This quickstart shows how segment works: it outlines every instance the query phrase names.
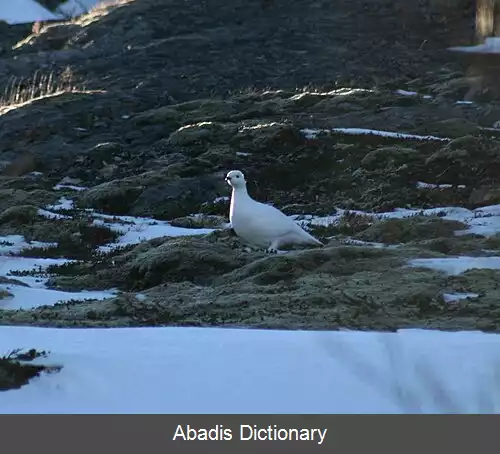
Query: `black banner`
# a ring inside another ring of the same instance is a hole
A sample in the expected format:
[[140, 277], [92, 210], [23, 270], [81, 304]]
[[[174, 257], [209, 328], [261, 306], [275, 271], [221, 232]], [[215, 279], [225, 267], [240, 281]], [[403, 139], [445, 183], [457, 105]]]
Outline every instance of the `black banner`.
[[496, 437], [499, 420], [494, 416], [479, 416], [345, 415], [132, 415], [108, 416], [89, 415], [55, 416], [20, 416], [0, 416], [0, 436], [3, 452], [10, 453], [38, 452], [91, 453], [99, 452], [120, 453], [163, 453], [180, 452], [221, 453], [330, 452], [346, 454], [381, 452], [385, 454], [430, 453], [491, 452], [497, 449]]

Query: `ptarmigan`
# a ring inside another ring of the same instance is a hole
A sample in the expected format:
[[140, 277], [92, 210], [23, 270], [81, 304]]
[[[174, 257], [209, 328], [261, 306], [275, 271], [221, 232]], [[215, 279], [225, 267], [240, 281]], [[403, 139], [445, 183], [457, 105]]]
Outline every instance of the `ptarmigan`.
[[255, 201], [249, 196], [244, 175], [241, 171], [233, 170], [226, 175], [225, 180], [232, 188], [232, 194], [230, 208], [230, 223], [236, 235], [251, 245], [261, 248], [265, 248], [269, 252], [277, 252], [280, 247], [287, 245], [308, 245], [323, 246], [323, 244], [304, 230], [295, 222], [280, 211], [272, 206]]

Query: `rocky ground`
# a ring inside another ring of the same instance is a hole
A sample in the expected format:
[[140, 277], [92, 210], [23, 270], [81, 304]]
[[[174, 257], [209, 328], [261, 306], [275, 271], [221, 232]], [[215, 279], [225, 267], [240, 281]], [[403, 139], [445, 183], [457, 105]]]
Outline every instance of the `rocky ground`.
[[[75, 301], [23, 311], [0, 311], [0, 323], [60, 326], [219, 325], [295, 329], [345, 328], [391, 330], [406, 327], [500, 330], [500, 270], [478, 269], [455, 275], [408, 265], [409, 259], [496, 255], [500, 247], [500, 235], [454, 234], [468, 226], [439, 216], [416, 216], [405, 219], [378, 219], [355, 211], [379, 213], [399, 208], [463, 207], [470, 209], [500, 203], [499, 102], [460, 103], [471, 86], [466, 63], [446, 51], [448, 46], [471, 44], [475, 16], [471, 2], [462, 1], [460, 8], [445, 9], [446, 1], [339, 1], [185, 2], [177, 0], [122, 0], [69, 23], [47, 24], [31, 35], [26, 27], [10, 27], [0, 47], [0, 87], [6, 87], [0, 103], [0, 235], [21, 234], [27, 239], [58, 244], [21, 253], [32, 256], [72, 258], [79, 262], [49, 268], [51, 288], [69, 290], [118, 288], [119, 296], [102, 301]], [[245, 171], [253, 198], [273, 204], [302, 221], [327, 247], [271, 256], [259, 251], [248, 252], [224, 224], [227, 220], [229, 189], [222, 178], [231, 168]], [[96, 249], [117, 239], [116, 231], [94, 224], [86, 208], [113, 215], [146, 216], [181, 226], [217, 228], [212, 234], [178, 238], [157, 238], [104, 253]], [[37, 211], [57, 202], [62, 195], [74, 201], [74, 206], [61, 211], [69, 218], [48, 218]], [[323, 131], [334, 128], [364, 128], [430, 137], [347, 134], [345, 130]], [[443, 292], [472, 292], [478, 296], [448, 303]], [[335, 222], [315, 223], [310, 218], [337, 215]], [[53, 189], [61, 182], [87, 190]]]

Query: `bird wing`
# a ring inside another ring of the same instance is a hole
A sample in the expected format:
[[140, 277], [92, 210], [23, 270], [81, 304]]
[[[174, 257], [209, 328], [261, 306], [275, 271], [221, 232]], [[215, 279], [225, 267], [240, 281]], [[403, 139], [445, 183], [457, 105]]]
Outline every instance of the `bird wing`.
[[262, 238], [269, 238], [276, 239], [281, 238], [290, 243], [296, 243], [322, 245], [322, 243], [312, 236], [293, 220], [277, 209], [269, 205], [259, 204], [257, 223], [249, 226], [249, 228], [254, 228], [255, 236]]
[[258, 230], [261, 235], [272, 237], [278, 237], [289, 233], [295, 230], [296, 223], [275, 207], [252, 200], [253, 203], [250, 204], [245, 207], [245, 220], [247, 225], [247, 229], [252, 230]]
[[296, 227], [294, 230], [305, 243], [307, 243], [319, 245], [323, 245], [323, 244], [299, 225], [296, 223], [294, 223]]

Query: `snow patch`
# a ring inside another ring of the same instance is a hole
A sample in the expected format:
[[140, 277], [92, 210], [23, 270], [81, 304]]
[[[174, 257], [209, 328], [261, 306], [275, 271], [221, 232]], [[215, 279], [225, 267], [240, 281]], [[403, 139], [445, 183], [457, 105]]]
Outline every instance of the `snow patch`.
[[175, 237], [197, 235], [203, 235], [211, 233], [217, 229], [200, 228], [196, 229], [191, 228], [175, 227], [165, 221], [161, 221], [150, 218], [146, 218], [127, 216], [114, 216], [95, 213], [87, 209], [98, 219], [94, 219], [94, 224], [106, 226], [111, 229], [122, 234], [117, 243], [113, 243], [100, 247], [99, 250], [103, 252], [108, 252], [118, 247], [120, 247], [132, 245], [155, 238], [164, 237]]
[[[46, 288], [48, 277], [45, 270], [52, 265], [60, 265], [73, 261], [66, 259], [40, 258], [10, 256], [5, 254], [12, 254], [19, 253], [22, 249], [36, 247], [50, 246], [54, 244], [37, 242], [27, 243], [21, 235], [11, 235], [0, 238], [0, 242], [9, 244], [3, 244], [0, 248], [0, 277], [18, 281], [28, 286], [8, 283], [0, 284], [0, 289], [8, 291], [12, 296], [0, 299], [0, 310], [29, 309], [45, 305], [51, 305], [68, 300], [97, 299], [102, 299], [114, 296], [117, 290], [99, 291], [65, 292]], [[33, 272], [37, 272], [29, 275], [16, 275], [15, 272]]]
[[413, 267], [423, 267], [443, 272], [449, 275], [457, 275], [469, 270], [476, 269], [487, 269], [496, 270], [500, 269], [500, 257], [481, 257], [459, 256], [460, 257], [437, 258], [412, 259], [407, 263]]
[[308, 91], [300, 93], [294, 95], [289, 99], [294, 100], [299, 100], [307, 96], [329, 97], [334, 96], [346, 96], [361, 93], [373, 93], [374, 90], [365, 89], [347, 88], [338, 89], [326, 92], [316, 92]]
[[11, 254], [17, 254], [24, 249], [32, 248], [36, 248], [56, 246], [56, 243], [50, 243], [35, 241], [27, 242], [22, 235], [9, 235], [5, 236], [0, 236], [0, 255]]
[[[402, 330], [396, 333], [291, 331], [215, 328], [175, 328], [63, 329], [1, 326], [0, 344], [5, 352], [24, 346], [49, 351], [48, 358], [35, 360], [39, 363], [62, 366], [61, 372], [42, 375], [20, 389], [1, 392], [0, 397], [0, 413], [88, 413], [136, 413], [299, 414], [327, 414], [462, 413], [480, 413], [499, 412], [499, 394], [494, 371], [499, 361], [500, 335], [475, 332], [446, 332], [419, 330]], [[445, 390], [447, 399], [438, 399], [435, 380]]]
[[38, 215], [41, 216], [51, 219], [72, 219], [72, 217], [58, 213], [56, 213], [46, 210], [42, 209], [38, 209]]
[[65, 198], [66, 197], [61, 197], [57, 203], [53, 205], [49, 205], [45, 207], [48, 210], [70, 210], [74, 209], [74, 204], [73, 200]]
[[350, 210], [338, 209], [334, 215], [327, 216], [295, 215], [289, 216], [304, 227], [311, 226], [321, 226], [326, 227], [338, 224], [346, 214], [365, 216], [374, 220], [381, 219], [403, 219], [415, 216], [438, 216], [444, 220], [458, 221], [468, 225], [467, 229], [455, 232], [457, 236], [468, 234], [473, 234], [487, 237], [500, 233], [500, 205], [492, 205], [471, 210], [460, 207], [441, 207], [426, 209], [414, 209], [398, 208], [393, 211], [389, 212], [376, 213], [357, 210]]
[[84, 187], [67, 184], [58, 184], [53, 187], [54, 190], [60, 190], [69, 189], [75, 191], [84, 191], [88, 189], [87, 187]]
[[456, 302], [465, 299], [470, 298], [474, 298], [479, 297], [479, 294], [475, 293], [443, 293], [443, 298], [445, 302], [450, 303]]
[[417, 92], [404, 90], [400, 89], [399, 89], [395, 91], [397, 92], [396, 93], [403, 96], [417, 96], [418, 94]]
[[52, 306], [57, 303], [66, 302], [72, 300], [84, 300], [88, 299], [95, 300], [101, 300], [113, 297], [117, 295], [117, 290], [114, 289], [106, 291], [86, 291], [72, 292], [48, 289], [46, 288], [35, 288], [12, 285], [2, 285], [0, 286], [14, 296], [0, 299], [0, 310], [17, 310], [22, 309], [26, 310], [44, 306]]
[[420, 135], [401, 133], [371, 129], [357, 128], [343, 128], [321, 129], [310, 129], [306, 128], [301, 130], [307, 139], [314, 139], [321, 133], [339, 133], [353, 135], [373, 135], [392, 138], [431, 141], [449, 141], [452, 139], [426, 135], [427, 136]]
[[222, 197], [216, 197], [213, 202], [215, 204], [228, 202], [230, 201], [230, 197], [224, 196]]
[[467, 185], [455, 185], [455, 186], [451, 184], [437, 184], [422, 182], [417, 182], [415, 186], [419, 189], [447, 189], [455, 187], [456, 188], [461, 189], [465, 189]]
[[[116, 243], [112, 243], [98, 248], [102, 252], [109, 252], [116, 248], [135, 244], [155, 238], [168, 236], [173, 237], [197, 235], [203, 235], [211, 233], [217, 229], [200, 228], [196, 229], [192, 228], [173, 227], [170, 223], [150, 218], [127, 216], [117, 216], [98, 213], [91, 209], [86, 209], [82, 211], [87, 215], [93, 217], [93, 224], [99, 226], [105, 226], [119, 233], [121, 236]], [[72, 216], [61, 214], [53, 211], [74, 209], [74, 201], [63, 197], [56, 204], [47, 206], [46, 209], [38, 209], [38, 215], [53, 219], [72, 219]]]

